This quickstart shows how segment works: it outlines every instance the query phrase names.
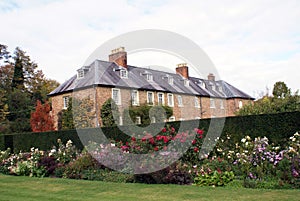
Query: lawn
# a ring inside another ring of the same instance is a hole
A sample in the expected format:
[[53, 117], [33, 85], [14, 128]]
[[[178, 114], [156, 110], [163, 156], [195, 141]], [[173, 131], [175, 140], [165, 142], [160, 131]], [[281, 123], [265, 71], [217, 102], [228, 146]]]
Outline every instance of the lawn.
[[232, 187], [220, 187], [216, 188], [210, 187], [185, 186], [173, 185], [158, 185], [136, 184], [113, 183], [105, 182], [63, 179], [45, 178], [32, 178], [28, 177], [0, 175], [0, 200], [28, 200], [32, 201], [37, 200], [81, 200], [131, 200], [141, 200], [145, 201], [150, 200], [220, 200], [224, 201], [229, 200], [285, 200], [299, 200], [300, 196], [300, 190], [278, 190], [256, 189], [251, 189]]

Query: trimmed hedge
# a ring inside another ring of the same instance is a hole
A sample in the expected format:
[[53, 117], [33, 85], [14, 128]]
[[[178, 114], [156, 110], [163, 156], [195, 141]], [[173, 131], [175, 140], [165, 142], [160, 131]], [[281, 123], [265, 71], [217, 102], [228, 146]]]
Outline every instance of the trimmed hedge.
[[[83, 145], [88, 143], [90, 141], [101, 142], [105, 137], [99, 133], [102, 131], [107, 138], [112, 139], [125, 141], [132, 138], [124, 133], [137, 134], [146, 131], [151, 132], [152, 129], [159, 129], [164, 127], [164, 124], [152, 124], [148, 127], [138, 126], [121, 126], [120, 128], [116, 127], [93, 128], [77, 130], [67, 130], [37, 133], [9, 134], [11, 135], [0, 135], [0, 150], [3, 150], [9, 147], [16, 152], [21, 151], [29, 151], [31, 147], [35, 147], [44, 150], [52, 149], [53, 145], [57, 145], [57, 139], [61, 139], [64, 144], [69, 140], [72, 140], [73, 144], [79, 149], [83, 149]], [[295, 132], [300, 131], [300, 112], [294, 112], [290, 113], [270, 114], [247, 116], [226, 117], [222, 135], [231, 134], [232, 138], [235, 142], [238, 141], [246, 135], [253, 137], [264, 136], [268, 137], [270, 141], [281, 145], [285, 143], [288, 137], [292, 136]], [[196, 127], [203, 129], [207, 132], [209, 127], [211, 133], [221, 128], [223, 125], [224, 118], [215, 118], [213, 119], [207, 119], [186, 121], [180, 122], [181, 121], [166, 123], [172, 126], [178, 131], [179, 127], [182, 131], [193, 129]], [[211, 125], [209, 124], [215, 122]]]

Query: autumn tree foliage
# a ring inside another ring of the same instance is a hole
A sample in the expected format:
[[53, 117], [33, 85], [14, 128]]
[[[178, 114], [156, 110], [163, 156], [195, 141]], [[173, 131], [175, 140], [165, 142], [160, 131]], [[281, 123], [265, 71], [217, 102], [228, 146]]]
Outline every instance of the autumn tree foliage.
[[46, 104], [42, 104], [41, 101], [38, 100], [37, 102], [35, 111], [31, 113], [30, 123], [32, 131], [35, 132], [42, 132], [54, 130], [54, 121], [52, 115], [50, 114], [51, 108], [49, 103], [47, 102], [44, 103]]

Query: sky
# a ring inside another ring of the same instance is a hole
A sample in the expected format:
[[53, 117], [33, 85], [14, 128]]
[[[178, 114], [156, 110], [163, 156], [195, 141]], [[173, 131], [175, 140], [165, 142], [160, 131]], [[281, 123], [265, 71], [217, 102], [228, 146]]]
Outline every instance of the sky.
[[[112, 38], [131, 31], [146, 29], [157, 29], [170, 31], [185, 36], [199, 45], [212, 61], [217, 69], [220, 79], [224, 80], [256, 98], [267, 92], [271, 93], [274, 82], [283, 81], [293, 91], [300, 89], [300, 0], [254, 0], [250, 1], [216, 0], [205, 1], [193, 0], [162, 0], [158, 1], [150, 0], [84, 0], [0, 0], [0, 17], [1, 21], [0, 34], [0, 44], [7, 45], [10, 52], [14, 51], [15, 47], [21, 47], [37, 64], [47, 77], [58, 81], [62, 83], [75, 74], [77, 69], [81, 67], [92, 52], [99, 46]], [[178, 59], [165, 55], [153, 53], [127, 55], [129, 65], [145, 66], [154, 65], [167, 66], [175, 72], [176, 63]], [[99, 58], [105, 60], [109, 58]]]

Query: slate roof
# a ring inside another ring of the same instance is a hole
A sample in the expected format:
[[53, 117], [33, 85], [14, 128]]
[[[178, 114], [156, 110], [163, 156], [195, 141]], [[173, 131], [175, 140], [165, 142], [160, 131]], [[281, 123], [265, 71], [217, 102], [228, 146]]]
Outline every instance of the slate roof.
[[[95, 86], [107, 86], [121, 88], [127, 88], [144, 90], [168, 92], [173, 93], [195, 95], [207, 97], [226, 98], [226, 99], [233, 98], [254, 99], [252, 97], [222, 80], [214, 81], [192, 77], [189, 77], [189, 86], [184, 86], [184, 78], [178, 74], [160, 71], [151, 69], [132, 66], [128, 65], [127, 70], [128, 74], [128, 78], [121, 78], [119, 71], [125, 69], [112, 62], [103, 61], [99, 60], [95, 60], [91, 65], [82, 67], [81, 69], [85, 69], [85, 74], [83, 78], [79, 78], [75, 75], [51, 92], [48, 96], [53, 96], [79, 89]], [[153, 80], [146, 80], [146, 74], [152, 74]], [[173, 77], [173, 84], [168, 84], [168, 77]]]

